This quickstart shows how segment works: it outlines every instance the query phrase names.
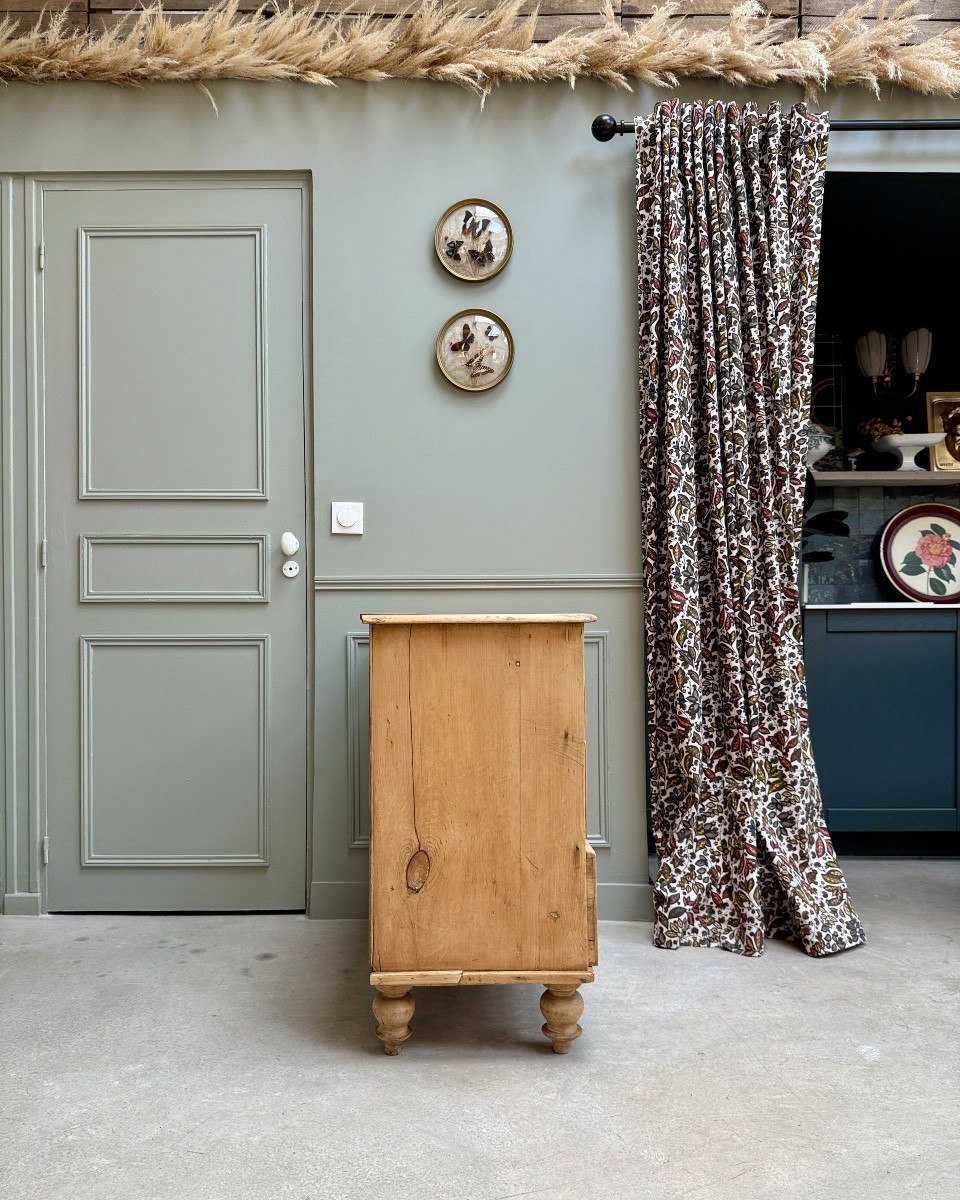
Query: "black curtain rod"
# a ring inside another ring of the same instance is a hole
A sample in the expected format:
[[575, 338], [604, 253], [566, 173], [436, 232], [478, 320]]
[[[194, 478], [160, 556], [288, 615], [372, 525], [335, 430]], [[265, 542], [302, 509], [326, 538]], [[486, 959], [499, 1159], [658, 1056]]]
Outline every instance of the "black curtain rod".
[[[923, 130], [960, 130], [960, 119], [879, 119], [875, 120], [831, 120], [830, 129], [837, 132], [876, 132], [906, 130], [916, 131]], [[635, 125], [633, 121], [626, 122], [618, 121], [608, 113], [595, 117], [591, 127], [594, 138], [602, 142], [610, 141], [614, 136], [635, 132]]]

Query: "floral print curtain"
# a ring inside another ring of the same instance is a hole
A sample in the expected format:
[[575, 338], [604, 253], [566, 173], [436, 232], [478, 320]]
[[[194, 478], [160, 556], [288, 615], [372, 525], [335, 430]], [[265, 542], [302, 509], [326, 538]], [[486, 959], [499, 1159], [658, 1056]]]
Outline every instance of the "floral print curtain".
[[765, 936], [796, 938], [812, 956], [853, 947], [865, 940], [825, 825], [808, 732], [798, 579], [805, 467], [805, 425], [809, 401], [828, 117], [797, 107], [786, 115], [774, 104], [763, 115], [751, 104], [682, 103], [674, 98], [636, 122], [644, 575], [652, 818], [659, 868], [655, 891], [655, 941], [658, 946], [711, 945], [749, 955], [761, 954]]

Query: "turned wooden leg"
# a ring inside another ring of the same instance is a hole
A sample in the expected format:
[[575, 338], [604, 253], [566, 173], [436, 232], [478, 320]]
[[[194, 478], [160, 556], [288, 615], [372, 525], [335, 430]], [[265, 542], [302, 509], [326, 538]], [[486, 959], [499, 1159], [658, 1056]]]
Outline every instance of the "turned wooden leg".
[[552, 1041], [554, 1053], [563, 1054], [568, 1053], [572, 1041], [581, 1036], [582, 1030], [578, 1022], [584, 1008], [584, 1001], [576, 987], [556, 987], [550, 986], [540, 998], [540, 1009], [546, 1019], [541, 1031]]
[[409, 1023], [415, 1011], [415, 1002], [410, 990], [402, 986], [380, 986], [373, 1000], [373, 1010], [378, 1022], [377, 1035], [384, 1044], [384, 1050], [389, 1055], [399, 1055], [403, 1043], [412, 1033]]

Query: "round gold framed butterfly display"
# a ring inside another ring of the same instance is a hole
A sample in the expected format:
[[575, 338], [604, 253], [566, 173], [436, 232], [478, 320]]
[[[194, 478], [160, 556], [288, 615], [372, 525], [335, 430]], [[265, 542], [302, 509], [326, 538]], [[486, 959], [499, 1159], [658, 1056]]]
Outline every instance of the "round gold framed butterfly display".
[[470, 391], [486, 390], [500, 383], [512, 366], [513, 356], [513, 340], [509, 330], [500, 318], [490, 312], [482, 310], [465, 310], [449, 319], [439, 333], [436, 346], [437, 361], [443, 374], [457, 387]]
[[435, 246], [438, 257], [447, 270], [459, 278], [471, 282], [479, 282], [490, 278], [503, 269], [511, 254], [513, 240], [511, 226], [505, 214], [496, 206], [482, 199], [467, 199], [458, 202], [447, 209], [437, 224], [435, 234]]

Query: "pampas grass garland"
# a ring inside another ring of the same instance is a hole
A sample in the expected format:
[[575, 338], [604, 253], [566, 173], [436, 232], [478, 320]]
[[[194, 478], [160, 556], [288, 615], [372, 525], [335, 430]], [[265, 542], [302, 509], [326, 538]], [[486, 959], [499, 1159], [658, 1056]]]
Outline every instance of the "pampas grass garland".
[[157, 7], [133, 15], [105, 33], [71, 32], [64, 13], [21, 34], [10, 19], [0, 22], [0, 80], [36, 83], [83, 79], [133, 87], [149, 81], [290, 80], [330, 86], [338, 79], [373, 81], [399, 77], [451, 83], [485, 95], [502, 83], [592, 78], [627, 89], [633, 81], [669, 88], [685, 77], [716, 78], [734, 85], [768, 86], [782, 81], [798, 84], [811, 97], [826, 87], [863, 86], [876, 92], [887, 82], [930, 95], [960, 95], [960, 30], [953, 29], [915, 45], [908, 44], [926, 18], [913, 12], [916, 0], [892, 8], [885, 2], [856, 4], [810, 35], [781, 39], [794, 23], [769, 19], [753, 1], [736, 8], [723, 29], [701, 29], [678, 17], [670, 2], [626, 33], [606, 3], [604, 25], [597, 30], [565, 32], [543, 45], [533, 42], [537, 14], [521, 17], [519, 0], [505, 0], [483, 15], [436, 0], [424, 0], [404, 18], [324, 16], [322, 2], [304, 9], [264, 7], [251, 16], [237, 13], [237, 0], [227, 1], [189, 21], [176, 24]]

